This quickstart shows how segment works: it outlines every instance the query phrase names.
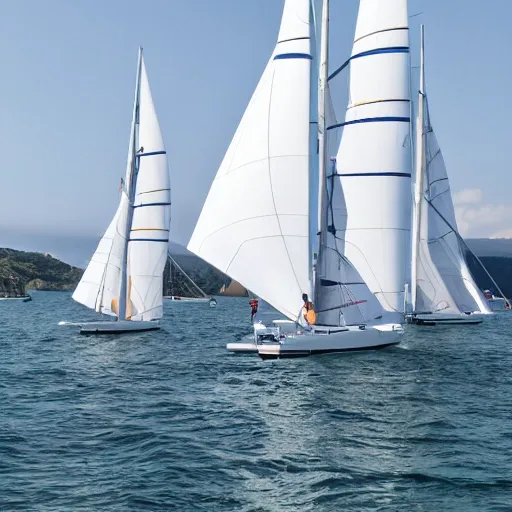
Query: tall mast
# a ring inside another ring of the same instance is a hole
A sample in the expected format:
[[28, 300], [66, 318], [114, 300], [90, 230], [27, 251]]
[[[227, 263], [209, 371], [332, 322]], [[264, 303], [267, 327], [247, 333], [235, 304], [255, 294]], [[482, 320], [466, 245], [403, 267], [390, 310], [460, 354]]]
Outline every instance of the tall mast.
[[[328, 53], [329, 31], [329, 0], [323, 0], [322, 10], [321, 31], [320, 59], [319, 68], [318, 112], [319, 174], [318, 224], [319, 240], [319, 254], [324, 243], [327, 225], [327, 190], [326, 167], [326, 98], [326, 91], [328, 80]], [[316, 292], [316, 276], [315, 274], [314, 284]]]
[[138, 137], [138, 132], [137, 127], [139, 123], [140, 85], [141, 80], [142, 58], [142, 47], [139, 47], [137, 73], [134, 104], [133, 108], [130, 140], [131, 154], [129, 155], [130, 163], [129, 179], [126, 185], [127, 189], [122, 192], [127, 194], [129, 203], [128, 210], [124, 232], [125, 241], [123, 251], [123, 259], [121, 267], [121, 276], [118, 315], [118, 320], [125, 320], [127, 309], [127, 274], [128, 252], [128, 244], [133, 217], [133, 207], [136, 185], [136, 177], [138, 166], [136, 155], [137, 151], [136, 145]]
[[420, 226], [421, 228], [421, 211], [424, 187], [424, 177], [426, 165], [425, 153], [424, 112], [425, 90], [424, 61], [424, 25], [420, 25], [420, 30], [420, 83], [418, 95], [418, 111], [416, 137], [416, 152], [414, 210], [413, 243], [412, 250], [411, 285], [411, 299], [413, 313], [416, 309], [417, 291], [417, 272], [419, 256]]

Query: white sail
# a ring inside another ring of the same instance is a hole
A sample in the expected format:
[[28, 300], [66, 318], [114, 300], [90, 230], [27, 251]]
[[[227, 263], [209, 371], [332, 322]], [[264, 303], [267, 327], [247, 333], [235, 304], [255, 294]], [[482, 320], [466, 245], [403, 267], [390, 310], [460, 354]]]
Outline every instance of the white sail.
[[[333, 326], [358, 324], [371, 322], [381, 317], [383, 312], [381, 305], [345, 255], [345, 242], [344, 237], [347, 218], [347, 213], [344, 196], [340, 181], [336, 175], [335, 159], [331, 159], [331, 166], [327, 166], [326, 179], [326, 225], [321, 238], [316, 277], [315, 302], [318, 324]], [[328, 85], [325, 89], [325, 125], [330, 126], [337, 124], [335, 111], [331, 98]], [[326, 135], [325, 148], [325, 158], [331, 158], [339, 144], [339, 138], [336, 130], [329, 130]]]
[[347, 216], [344, 237], [345, 243], [345, 254], [385, 310], [385, 321], [403, 322], [404, 288], [408, 280], [410, 263], [411, 193], [409, 50], [407, 0], [360, 0], [360, 4], [352, 55], [350, 59], [350, 98], [344, 122], [337, 125], [344, 129], [337, 157], [337, 170], [346, 204]]
[[[167, 255], [170, 215], [170, 189], [165, 150], [152, 99], [143, 59], [140, 52], [126, 173], [119, 207], [102, 239], [73, 295], [75, 300], [98, 312], [133, 320], [153, 320], [162, 317], [162, 288], [163, 270]], [[123, 287], [123, 279], [126, 279], [126, 310], [123, 316], [120, 298]]]
[[416, 311], [426, 312], [472, 312], [479, 311], [485, 313], [491, 312], [487, 302], [474, 281], [467, 266], [459, 238], [449, 182], [443, 157], [430, 121], [427, 102], [425, 100], [425, 135], [426, 169], [424, 193], [421, 215], [420, 232], [420, 246], [418, 266], [417, 297]]
[[139, 126], [136, 158], [137, 165], [135, 193], [133, 203], [133, 211], [128, 250], [128, 286], [129, 308], [128, 313], [132, 320], [153, 320], [161, 318], [163, 314], [162, 297], [163, 272], [167, 258], [170, 220], [170, 183], [166, 153], [150, 89], [145, 66], [142, 59], [138, 119]]
[[111, 300], [119, 298], [120, 274], [123, 250], [125, 240], [119, 228], [126, 220], [128, 202], [124, 194], [117, 211], [101, 240], [72, 296], [74, 300], [90, 308], [102, 313], [114, 316], [117, 314], [114, 307]]
[[253, 292], [288, 317], [294, 319], [300, 313], [302, 292], [309, 292], [311, 265], [309, 239], [310, 121], [316, 118], [316, 111], [310, 107], [312, 66], [315, 49], [311, 42], [312, 30], [310, 0], [286, 0], [277, 44], [247, 108], [212, 185], [188, 246], [190, 250]]

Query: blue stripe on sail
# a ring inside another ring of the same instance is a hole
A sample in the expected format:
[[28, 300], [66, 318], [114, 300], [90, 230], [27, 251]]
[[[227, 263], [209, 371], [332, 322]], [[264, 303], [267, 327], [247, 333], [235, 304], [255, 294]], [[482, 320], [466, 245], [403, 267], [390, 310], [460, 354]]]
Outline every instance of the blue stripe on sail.
[[307, 59], [312, 60], [312, 56], [310, 54], [302, 53], [286, 53], [282, 54], [279, 54], [275, 55], [274, 60], [289, 59]]
[[342, 177], [404, 177], [411, 178], [411, 173], [391, 172], [371, 172], [369, 173], [352, 173], [342, 174], [338, 173], [335, 175]]
[[166, 154], [166, 151], [164, 150], [162, 151], [157, 151], [145, 153], [141, 153], [136, 155], [137, 157], [141, 157], [157, 155]]
[[349, 125], [365, 123], [378, 122], [410, 122], [410, 117], [403, 117], [388, 116], [384, 117], [365, 118], [349, 121], [344, 122], [329, 126], [327, 129], [328, 130]]
[[379, 48], [362, 52], [358, 54], [352, 56], [346, 61], [338, 68], [328, 77], [328, 81], [336, 77], [339, 73], [345, 69], [352, 60], [362, 57], [381, 54], [398, 53], [409, 53], [409, 47], [403, 46], [398, 46], [396, 47], [391, 47]]
[[128, 242], [142, 241], [147, 242], [164, 242], [168, 243], [170, 241], [167, 239], [157, 239], [141, 238], [137, 238], [133, 239], [131, 238], [127, 240], [129, 241]]
[[168, 206], [172, 204], [169, 202], [160, 202], [158, 203], [149, 203], [137, 205], [134, 205], [133, 208], [137, 208], [151, 206]]

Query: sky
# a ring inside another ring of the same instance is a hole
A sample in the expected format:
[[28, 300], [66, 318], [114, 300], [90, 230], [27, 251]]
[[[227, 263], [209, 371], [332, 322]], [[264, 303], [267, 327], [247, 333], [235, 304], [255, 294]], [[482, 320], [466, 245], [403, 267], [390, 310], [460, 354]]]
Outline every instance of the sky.
[[[1, 0], [0, 43], [2, 50], [1, 110], [0, 137], [3, 148], [0, 164], [0, 247], [14, 238], [26, 249], [52, 252], [56, 238], [98, 240], [117, 208], [119, 180], [125, 171], [132, 107], [138, 44], [143, 46], [148, 75], [169, 158], [172, 187], [171, 239], [186, 246], [212, 181], [276, 41], [283, 0], [63, 0]], [[512, 4], [511, 0], [409, 0], [409, 10], [410, 24], [412, 66], [418, 66], [419, 23], [426, 25], [426, 76], [432, 122], [446, 161], [461, 232], [466, 237], [512, 237], [512, 169], [509, 152], [512, 141], [510, 90], [512, 64], [510, 59]], [[350, 55], [357, 13], [358, 0], [331, 0], [330, 68], [334, 69]], [[339, 80], [336, 85], [342, 98], [347, 80]], [[417, 82], [417, 68], [412, 77]]]

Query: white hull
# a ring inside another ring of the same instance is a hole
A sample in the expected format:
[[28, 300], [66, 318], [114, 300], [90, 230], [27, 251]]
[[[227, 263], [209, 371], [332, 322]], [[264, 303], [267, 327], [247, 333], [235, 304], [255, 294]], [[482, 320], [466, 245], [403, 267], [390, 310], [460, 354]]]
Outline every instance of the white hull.
[[484, 318], [483, 314], [474, 313], [469, 314], [456, 315], [450, 314], [425, 314], [411, 315], [407, 317], [407, 322], [415, 325], [432, 326], [455, 325], [473, 325], [482, 323]]
[[99, 321], [97, 322], [59, 322], [59, 325], [72, 326], [76, 326], [80, 327], [80, 334], [119, 334], [131, 332], [140, 332], [160, 329], [159, 322], [155, 321]]
[[402, 326], [398, 324], [387, 324], [376, 326], [366, 326], [363, 330], [357, 326], [342, 328], [315, 327], [313, 331], [295, 335], [287, 334], [278, 342], [258, 345], [258, 353], [262, 359], [294, 358], [320, 354], [377, 349], [398, 344], [404, 332]]
[[492, 311], [505, 311], [506, 309], [506, 304], [505, 299], [499, 297], [491, 298], [493, 299], [488, 299], [488, 304]]
[[326, 327], [316, 325], [312, 331], [305, 331], [297, 327], [294, 322], [282, 322], [276, 322], [278, 327], [266, 328], [261, 322], [254, 325], [254, 341], [250, 342], [231, 343], [226, 346], [229, 351], [242, 353], [257, 352], [262, 359], [271, 359], [304, 357], [316, 354], [377, 349], [398, 344], [405, 331], [400, 324], [388, 324], [372, 326]]
[[206, 303], [210, 301], [210, 297], [191, 297], [171, 296], [165, 296], [162, 298], [173, 301], [186, 302], [197, 302]]
[[232, 352], [239, 353], [258, 353], [258, 346], [255, 341], [251, 342], [242, 342], [228, 343], [226, 346], [227, 350]]
[[18, 301], [27, 302], [32, 300], [33, 299], [29, 296], [24, 296], [26, 297], [0, 297], [0, 301]]

